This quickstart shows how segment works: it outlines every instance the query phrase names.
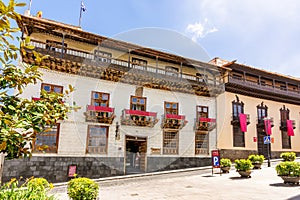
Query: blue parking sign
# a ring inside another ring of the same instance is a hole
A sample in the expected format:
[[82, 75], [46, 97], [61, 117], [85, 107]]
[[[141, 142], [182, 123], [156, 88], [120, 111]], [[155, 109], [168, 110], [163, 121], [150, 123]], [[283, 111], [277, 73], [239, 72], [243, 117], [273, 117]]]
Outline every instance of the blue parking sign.
[[219, 150], [212, 150], [212, 167], [215, 168], [220, 168], [220, 155]]

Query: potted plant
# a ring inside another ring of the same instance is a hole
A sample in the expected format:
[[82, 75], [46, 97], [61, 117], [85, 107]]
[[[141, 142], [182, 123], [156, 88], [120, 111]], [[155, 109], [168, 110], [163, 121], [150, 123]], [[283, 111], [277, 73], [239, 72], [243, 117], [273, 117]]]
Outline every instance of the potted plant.
[[266, 158], [262, 155], [252, 154], [248, 156], [249, 161], [250, 160], [254, 167], [254, 169], [261, 169], [261, 166], [263, 162], [265, 159]]
[[293, 152], [283, 152], [285, 153], [281, 153], [280, 156], [284, 161], [294, 161], [296, 157], [296, 154]]
[[229, 171], [231, 167], [232, 164], [230, 159], [226, 158], [222, 158], [220, 161], [220, 166], [223, 173], [229, 173]]
[[252, 162], [248, 159], [238, 159], [236, 160], [235, 161], [235, 167], [237, 171], [241, 176], [242, 177], [251, 178], [250, 173], [251, 175], [251, 170], [253, 167]]
[[276, 169], [278, 176], [280, 176], [284, 181], [284, 183], [294, 184], [298, 184], [299, 186], [300, 174], [300, 164], [299, 162], [291, 161], [286, 161], [278, 164], [275, 169]]

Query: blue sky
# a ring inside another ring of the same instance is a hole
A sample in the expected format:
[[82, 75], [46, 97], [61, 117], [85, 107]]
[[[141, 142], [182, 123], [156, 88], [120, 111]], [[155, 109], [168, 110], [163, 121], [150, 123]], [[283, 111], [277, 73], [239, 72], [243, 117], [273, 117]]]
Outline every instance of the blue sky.
[[[217, 57], [223, 58], [227, 60], [236, 60], [240, 63], [288, 75], [300, 77], [300, 23], [300, 1], [294, 0], [241, 0], [148, 0], [83, 0], [87, 11], [83, 13], [82, 20], [82, 28], [87, 31], [110, 37], [114, 37], [124, 32], [151, 27], [169, 30], [182, 34], [193, 40], [207, 52], [210, 58]], [[32, 0], [31, 14], [34, 14], [41, 10], [44, 18], [50, 19], [74, 25], [78, 25], [80, 6], [81, 0]], [[24, 2], [29, 3], [29, 0], [18, 0], [18, 2]], [[25, 8], [17, 11], [24, 13]]]

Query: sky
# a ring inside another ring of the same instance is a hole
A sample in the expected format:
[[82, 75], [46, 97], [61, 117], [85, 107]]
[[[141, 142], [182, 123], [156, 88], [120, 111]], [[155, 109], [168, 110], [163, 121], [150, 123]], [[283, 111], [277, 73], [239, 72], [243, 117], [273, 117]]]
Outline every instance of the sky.
[[[191, 40], [205, 51], [210, 59], [217, 57], [231, 61], [235, 59], [239, 63], [275, 72], [300, 78], [300, 1], [295, 0], [213, 0], [107, 0], [83, 0], [86, 11], [82, 13], [81, 26], [83, 30], [105, 36], [127, 40], [124, 36], [129, 32], [134, 33], [138, 30], [152, 30], [169, 31], [181, 35], [185, 38], [176, 46], [184, 48], [182, 41]], [[32, 0], [31, 14], [35, 14], [39, 11], [44, 12], [42, 17], [69, 24], [78, 26], [81, 0]], [[167, 42], [169, 37], [161, 37], [157, 34], [149, 34], [154, 35], [152, 39], [133, 41], [129, 37], [128, 41], [155, 48], [164, 48], [153, 44], [153, 39], [159, 43]], [[16, 10], [22, 14], [29, 6]], [[170, 51], [181, 55], [180, 49]], [[29, 0], [18, 0], [16, 1], [29, 3]], [[174, 44], [178, 42], [174, 39], [168, 43]], [[192, 49], [193, 54], [198, 54], [196, 49]], [[202, 61], [208, 61], [206, 56]], [[187, 57], [196, 58], [192, 55]]]

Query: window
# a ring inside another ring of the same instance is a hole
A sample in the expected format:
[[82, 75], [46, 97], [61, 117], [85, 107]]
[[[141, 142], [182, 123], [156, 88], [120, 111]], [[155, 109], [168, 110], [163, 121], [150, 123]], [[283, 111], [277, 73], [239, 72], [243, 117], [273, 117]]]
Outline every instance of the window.
[[233, 111], [232, 118], [233, 122], [237, 122], [232, 124], [233, 126], [233, 146], [236, 147], [245, 147], [245, 138], [244, 134], [241, 130], [240, 127], [239, 118], [239, 114], [244, 113], [244, 103], [241, 101], [240, 101], [238, 96], [236, 96], [236, 100], [232, 101], [232, 113]]
[[131, 110], [135, 110], [146, 111], [146, 97], [143, 97], [131, 96], [130, 108]]
[[88, 127], [87, 146], [87, 153], [93, 154], [106, 154], [107, 152], [108, 134], [108, 127], [104, 126], [97, 126], [89, 125]]
[[109, 106], [109, 102], [110, 94], [106, 93], [98, 92], [93, 91], [92, 94], [91, 101], [91, 105], [96, 106], [110, 107]]
[[232, 74], [232, 77], [236, 79], [242, 80], [243, 76], [239, 74]]
[[147, 61], [142, 59], [136, 58], [132, 58], [132, 62], [133, 68], [139, 69], [142, 70], [146, 70], [147, 65]]
[[175, 67], [170, 66], [166, 66], [165, 69], [166, 70], [165, 74], [169, 76], [179, 77], [178, 76], [179, 69]]
[[94, 50], [94, 59], [97, 61], [106, 62], [110, 63], [111, 61], [112, 55], [111, 53], [98, 50]]
[[67, 49], [67, 45], [65, 42], [63, 46], [62, 43], [62, 42], [53, 41], [49, 40], [46, 40], [46, 49], [53, 51], [60, 52], [62, 52], [62, 47], [64, 48], [64, 52], [65, 54]]
[[178, 154], [179, 139], [179, 135], [177, 131], [165, 131], [163, 134], [163, 154]]
[[165, 102], [165, 114], [171, 114], [178, 115], [178, 103], [170, 102]]
[[34, 152], [42, 152], [53, 153], [57, 153], [58, 147], [59, 129], [59, 124], [54, 125], [56, 126], [50, 127], [46, 127], [44, 132], [38, 133], [34, 142], [33, 149]]
[[284, 106], [282, 106], [284, 107], [280, 109], [281, 125], [281, 129], [282, 143], [282, 148], [285, 149], [291, 149], [291, 136], [288, 136], [287, 131], [287, 127], [286, 120], [289, 120], [289, 109]]
[[206, 132], [196, 132], [195, 139], [195, 154], [208, 154], [209, 140], [209, 134]]
[[63, 86], [56, 85], [44, 83], [42, 83], [41, 89], [45, 90], [45, 91], [50, 93], [51, 92], [59, 93], [62, 94], [63, 92]]
[[245, 147], [245, 137], [243, 132], [241, 131], [239, 126], [233, 126], [233, 146], [236, 147]]
[[197, 117], [199, 120], [200, 117], [207, 118], [208, 118], [208, 107], [206, 106], [197, 106], [196, 110], [197, 108]]
[[257, 112], [258, 122], [262, 122], [268, 115], [267, 110], [268, 112], [268, 108], [267, 106], [263, 104], [263, 101], [261, 104], [257, 106]]

